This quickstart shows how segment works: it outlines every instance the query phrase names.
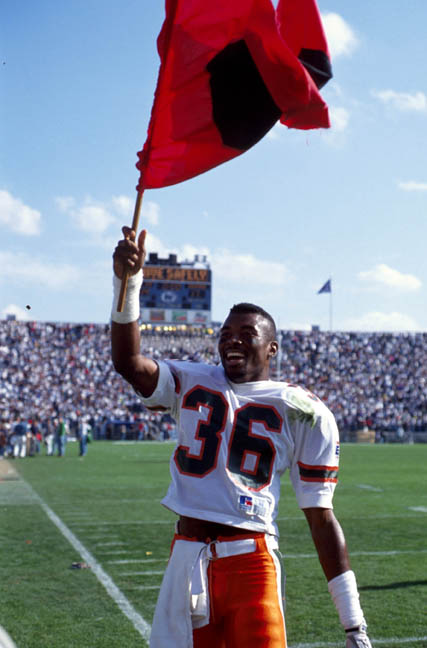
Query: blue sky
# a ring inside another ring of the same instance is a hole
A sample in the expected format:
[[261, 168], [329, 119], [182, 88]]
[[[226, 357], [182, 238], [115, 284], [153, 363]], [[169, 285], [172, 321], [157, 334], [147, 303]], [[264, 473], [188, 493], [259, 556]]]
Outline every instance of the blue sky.
[[[360, 4], [350, 0], [318, 0], [332, 53], [334, 77], [322, 93], [330, 108], [332, 127], [329, 131], [292, 131], [278, 125], [252, 150], [230, 162], [182, 184], [145, 193], [141, 224], [149, 230], [148, 247], [162, 255], [176, 251], [181, 260], [200, 252], [208, 255], [213, 272], [213, 319], [222, 320], [233, 302], [256, 301], [272, 313], [282, 328], [308, 329], [314, 324], [328, 330], [330, 295], [316, 293], [327, 279], [332, 276], [332, 328], [339, 330], [427, 331], [426, 293], [427, 289], [427, 74], [426, 0], [393, 0]], [[136, 153], [144, 143], [158, 71], [156, 40], [164, 15], [164, 3], [145, 0], [38, 0], [22, 3], [3, 3], [0, 19], [0, 317], [13, 312], [21, 319], [80, 322], [108, 322], [111, 305], [111, 255], [122, 226], [131, 222], [137, 180]]]

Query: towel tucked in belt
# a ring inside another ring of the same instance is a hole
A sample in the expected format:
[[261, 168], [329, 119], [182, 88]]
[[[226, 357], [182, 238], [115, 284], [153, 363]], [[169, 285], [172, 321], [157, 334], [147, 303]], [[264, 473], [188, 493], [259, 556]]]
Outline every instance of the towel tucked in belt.
[[245, 539], [220, 542], [216, 541], [209, 544], [194, 541], [176, 540], [173, 549], [163, 580], [154, 616], [150, 642], [150, 648], [193, 648], [192, 630], [203, 626], [209, 623], [209, 596], [207, 584], [207, 569], [209, 560], [213, 559], [254, 552], [256, 548], [256, 539]]

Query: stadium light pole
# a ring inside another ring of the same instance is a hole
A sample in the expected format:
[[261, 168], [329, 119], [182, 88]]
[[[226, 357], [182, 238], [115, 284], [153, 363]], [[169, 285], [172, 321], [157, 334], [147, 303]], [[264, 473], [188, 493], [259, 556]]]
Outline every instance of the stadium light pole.
[[280, 316], [278, 316], [277, 321], [277, 328], [278, 346], [278, 350], [276, 364], [276, 380], [280, 382], [281, 371], [282, 349], [282, 338], [280, 324]]

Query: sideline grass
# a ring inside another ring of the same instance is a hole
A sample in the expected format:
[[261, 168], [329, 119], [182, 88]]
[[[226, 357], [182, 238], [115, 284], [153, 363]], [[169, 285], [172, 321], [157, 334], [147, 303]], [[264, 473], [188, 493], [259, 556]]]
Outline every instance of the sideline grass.
[[[175, 516], [159, 505], [169, 480], [168, 464], [173, 445], [152, 443], [120, 444], [98, 442], [91, 444], [87, 458], [78, 459], [76, 444], [69, 444], [64, 458], [42, 456], [0, 463], [0, 622], [14, 638], [18, 648], [107, 648], [121, 646], [140, 648], [146, 644], [96, 578], [91, 569], [71, 569], [71, 564], [82, 559], [52, 522], [22, 482], [4, 471], [6, 465], [17, 471], [91, 553], [142, 617], [150, 624], [169, 548]], [[427, 494], [425, 473], [427, 446], [381, 445], [371, 446], [343, 445], [340, 480], [335, 499], [335, 511], [345, 531], [371, 636], [383, 646], [404, 644], [406, 648], [427, 648], [427, 622]], [[279, 514], [282, 551], [287, 573], [287, 621], [289, 645], [344, 646], [344, 638], [317, 559], [304, 517], [297, 508], [292, 488], [285, 476]]]

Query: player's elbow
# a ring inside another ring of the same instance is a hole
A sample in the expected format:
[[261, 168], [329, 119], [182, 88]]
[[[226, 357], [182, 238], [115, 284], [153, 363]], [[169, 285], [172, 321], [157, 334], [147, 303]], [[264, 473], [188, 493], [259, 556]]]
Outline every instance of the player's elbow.
[[114, 357], [114, 355], [113, 354], [112, 360], [115, 371], [127, 380], [129, 375], [130, 375], [130, 369], [128, 361], [123, 359], [123, 358], [118, 357]]
[[159, 369], [157, 363], [150, 359], [140, 355], [134, 356], [126, 356], [122, 357], [119, 355], [115, 356], [113, 353], [113, 365], [116, 371], [144, 397], [149, 397], [154, 391], [157, 385], [159, 373]]

